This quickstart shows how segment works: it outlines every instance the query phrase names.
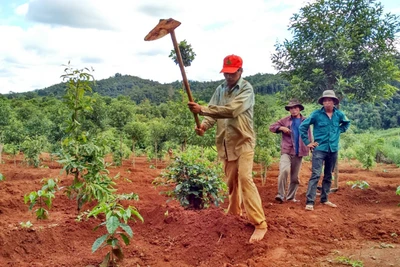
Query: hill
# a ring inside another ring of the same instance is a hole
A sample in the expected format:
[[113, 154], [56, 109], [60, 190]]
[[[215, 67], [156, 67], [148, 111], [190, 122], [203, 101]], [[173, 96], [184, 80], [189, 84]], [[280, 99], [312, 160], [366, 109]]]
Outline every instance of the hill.
[[[176, 81], [172, 83], [166, 83], [162, 84], [156, 81], [141, 78], [129, 75], [122, 75], [117, 72], [114, 76], [104, 79], [96, 81], [93, 87], [93, 92], [104, 96], [108, 96], [114, 98], [120, 96], [126, 96], [136, 103], [139, 103], [146, 99], [155, 104], [159, 104], [171, 99], [175, 99], [180, 96], [177, 92], [183, 88], [182, 81]], [[269, 74], [257, 74], [250, 76], [243, 77], [252, 84], [256, 93], [265, 94], [271, 94], [282, 91], [289, 83], [277, 75]], [[215, 81], [202, 82], [194, 81], [189, 81], [190, 87], [194, 97], [204, 101], [208, 101], [215, 89], [223, 80]], [[34, 91], [14, 94], [14, 96], [25, 97], [30, 99], [39, 96], [51, 96], [60, 98], [64, 95], [66, 87], [65, 83], [59, 83], [43, 89], [39, 89]]]

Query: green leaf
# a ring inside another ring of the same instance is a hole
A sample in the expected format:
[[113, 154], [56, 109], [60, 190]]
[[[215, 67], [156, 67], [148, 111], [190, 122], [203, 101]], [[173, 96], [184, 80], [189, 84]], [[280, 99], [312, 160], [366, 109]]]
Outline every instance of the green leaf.
[[133, 236], [133, 232], [131, 228], [128, 224], [121, 223], [120, 226], [132, 239]]
[[116, 248], [114, 247], [119, 247], [119, 240], [117, 238], [113, 238], [108, 241], [111, 241], [107, 243], [111, 245], [111, 247]]
[[53, 179], [49, 179], [47, 182], [48, 189], [52, 191], [54, 188], [56, 184], [54, 180]]
[[42, 190], [38, 190], [37, 193], [38, 196], [40, 197], [44, 195], [45, 193], [46, 192]]
[[37, 192], [31, 192], [29, 195], [30, 202], [36, 202], [38, 196]]
[[96, 240], [93, 244], [92, 247], [92, 253], [96, 251], [104, 242], [108, 237], [110, 235], [106, 234], [102, 236], [97, 239]]
[[26, 205], [29, 201], [30, 203], [30, 194], [26, 194], [25, 196], [24, 194], [24, 202]]
[[51, 198], [46, 198], [48, 199], [44, 199], [44, 202], [50, 210], [52, 203]]
[[141, 221], [144, 222], [144, 220], [140, 213], [136, 210], [132, 210], [134, 209], [131, 210], [133, 214], [134, 215]]
[[113, 234], [120, 225], [120, 222], [118, 217], [114, 216], [111, 216], [107, 219], [106, 226], [108, 233]]
[[126, 209], [126, 217], [127, 219], [131, 218], [132, 214], [131, 212], [131, 208], [127, 208], [129, 209]]
[[48, 215], [48, 211], [45, 209], [41, 207], [40, 209], [39, 207], [36, 211], [36, 215], [37, 219], [47, 219]]
[[123, 240], [125, 244], [125, 245], [129, 245], [130, 243], [130, 241], [129, 236], [128, 238], [125, 234], [121, 233], [120, 234], [120, 235]]
[[180, 191], [182, 189], [183, 185], [181, 184], [177, 184], [179, 185], [176, 185], [175, 189], [176, 191]]

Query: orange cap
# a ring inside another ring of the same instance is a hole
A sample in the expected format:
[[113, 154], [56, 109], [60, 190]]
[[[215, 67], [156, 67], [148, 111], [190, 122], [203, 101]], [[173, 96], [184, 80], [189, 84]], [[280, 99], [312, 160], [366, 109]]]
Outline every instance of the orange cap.
[[242, 67], [243, 61], [241, 57], [232, 54], [225, 57], [223, 63], [223, 67], [220, 73], [235, 73], [238, 69]]

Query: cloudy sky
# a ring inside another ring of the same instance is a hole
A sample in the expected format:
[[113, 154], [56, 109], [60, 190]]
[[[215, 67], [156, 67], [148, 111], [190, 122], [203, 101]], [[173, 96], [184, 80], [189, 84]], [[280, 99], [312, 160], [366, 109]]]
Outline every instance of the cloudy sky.
[[[179, 68], [168, 56], [173, 47], [170, 35], [154, 41], [146, 42], [143, 37], [158, 24], [159, 19], [174, 18], [182, 23], [175, 31], [178, 42], [185, 40], [191, 44], [197, 56], [192, 65], [186, 69], [188, 79], [199, 81], [215, 81], [223, 78], [219, 72], [222, 66], [222, 59], [229, 54], [238, 54], [244, 59], [244, 76], [260, 73], [276, 73], [269, 58], [274, 51], [274, 44], [290, 37], [287, 27], [290, 17], [295, 13], [308, 1], [298, 0], [206, 0], [198, 1], [176, 0], [12, 0], [0, 0], [0, 93], [23, 92], [44, 88], [60, 82], [65, 66], [69, 61], [74, 68], [94, 67], [93, 74], [96, 80], [107, 78], [118, 73], [131, 75], [164, 83], [182, 80]], [[397, 0], [381, 0], [386, 13], [400, 14], [400, 6]]]

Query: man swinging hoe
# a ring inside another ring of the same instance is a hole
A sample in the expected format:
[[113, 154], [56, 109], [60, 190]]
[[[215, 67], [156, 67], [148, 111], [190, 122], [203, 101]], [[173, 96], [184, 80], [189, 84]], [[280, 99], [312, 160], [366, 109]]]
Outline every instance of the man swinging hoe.
[[[223, 160], [226, 181], [229, 189], [229, 204], [227, 212], [234, 215], [242, 216], [241, 204], [243, 203], [246, 215], [255, 228], [249, 240], [252, 243], [262, 240], [267, 232], [267, 225], [260, 196], [252, 177], [252, 171], [254, 158], [255, 134], [253, 127], [253, 112], [255, 101], [255, 97], [252, 85], [242, 78], [243, 70], [242, 66], [243, 62], [242, 58], [236, 55], [229, 55], [224, 58], [222, 71], [225, 81], [217, 87], [208, 105], [202, 106], [193, 101], [178, 46], [175, 38], [174, 29], [181, 24], [173, 19], [160, 20], [159, 24], [146, 36], [144, 40], [155, 40], [169, 33], [171, 35], [189, 101], [188, 105], [195, 118], [196, 124], [195, 132], [201, 136], [207, 130], [217, 124], [216, 143], [219, 157]], [[200, 125], [198, 114], [205, 116]]]

